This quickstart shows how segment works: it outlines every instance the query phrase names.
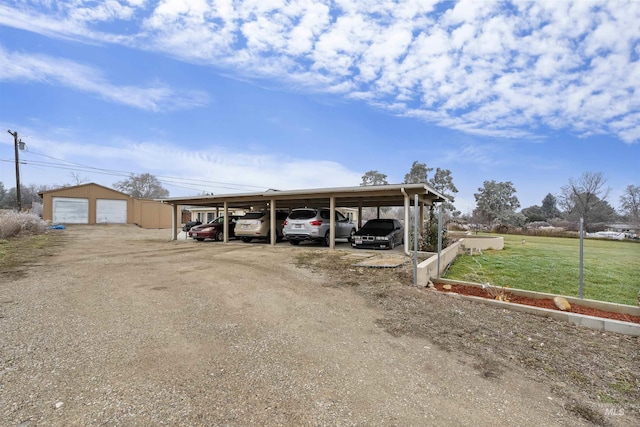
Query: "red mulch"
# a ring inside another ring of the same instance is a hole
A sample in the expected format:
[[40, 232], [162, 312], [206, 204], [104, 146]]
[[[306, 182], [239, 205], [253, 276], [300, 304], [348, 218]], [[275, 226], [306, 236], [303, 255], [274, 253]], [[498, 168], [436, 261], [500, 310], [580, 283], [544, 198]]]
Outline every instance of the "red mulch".
[[[618, 313], [609, 312], [572, 303], [570, 312], [580, 314], [622, 321], [636, 323], [640, 324], [640, 316], [636, 316]], [[507, 291], [505, 293], [508, 299], [508, 302], [555, 310], [559, 311], [552, 298], [542, 298], [540, 299], [515, 295]], [[463, 295], [480, 297], [489, 299], [493, 299], [486, 290], [476, 287], [459, 284], [451, 284], [451, 290], [447, 290], [443, 289], [443, 283], [435, 283], [436, 290], [443, 292], [451, 292]]]

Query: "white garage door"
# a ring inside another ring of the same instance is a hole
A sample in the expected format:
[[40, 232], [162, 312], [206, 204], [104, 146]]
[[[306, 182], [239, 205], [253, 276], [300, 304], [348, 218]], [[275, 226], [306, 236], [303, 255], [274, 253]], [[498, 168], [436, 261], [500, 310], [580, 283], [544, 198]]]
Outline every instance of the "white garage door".
[[79, 224], [88, 224], [88, 199], [80, 198], [72, 198], [54, 197], [52, 201], [53, 217], [53, 223]]
[[127, 224], [127, 200], [97, 199], [96, 202], [96, 223], [120, 223]]

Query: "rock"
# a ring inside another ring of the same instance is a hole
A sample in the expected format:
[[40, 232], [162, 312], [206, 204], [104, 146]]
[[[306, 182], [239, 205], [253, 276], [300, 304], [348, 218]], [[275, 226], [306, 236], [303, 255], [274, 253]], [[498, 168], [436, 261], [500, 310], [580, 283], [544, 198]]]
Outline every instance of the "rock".
[[557, 308], [563, 311], [570, 311], [571, 307], [569, 303], [565, 298], [557, 296], [553, 299], [555, 304]]
[[[428, 287], [429, 288], [434, 289], [435, 287], [435, 286], [432, 281], [429, 281], [427, 285]], [[640, 292], [639, 294], [639, 303], [640, 301]]]
[[64, 403], [60, 401], [55, 404], [55, 409], [60, 409], [64, 404]]
[[452, 288], [452, 286], [448, 284], [444, 284], [446, 285], [443, 285], [443, 289], [447, 290], [451, 290]]

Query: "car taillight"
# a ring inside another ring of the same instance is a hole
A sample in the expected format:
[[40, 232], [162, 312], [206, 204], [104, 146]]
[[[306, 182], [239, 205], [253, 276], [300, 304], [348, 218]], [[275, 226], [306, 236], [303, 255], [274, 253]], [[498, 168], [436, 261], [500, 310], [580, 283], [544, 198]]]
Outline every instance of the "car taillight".
[[283, 226], [285, 226], [289, 223], [285, 220], [284, 219]]
[[322, 221], [320, 220], [312, 220], [311, 222], [310, 220], [310, 225], [314, 226], [318, 226], [322, 225]]

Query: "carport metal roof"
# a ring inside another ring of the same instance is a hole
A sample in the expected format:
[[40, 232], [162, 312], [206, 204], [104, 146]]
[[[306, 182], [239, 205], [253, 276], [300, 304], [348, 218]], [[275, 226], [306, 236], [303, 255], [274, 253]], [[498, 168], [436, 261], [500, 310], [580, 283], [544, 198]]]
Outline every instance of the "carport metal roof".
[[369, 207], [404, 206], [406, 196], [413, 200], [417, 194], [419, 202], [428, 205], [449, 199], [427, 184], [395, 184], [390, 185], [346, 187], [294, 190], [270, 190], [263, 192], [213, 195], [159, 199], [161, 202], [175, 206], [180, 205], [210, 207], [222, 207], [226, 204], [229, 209], [256, 209], [268, 206], [273, 200], [278, 209], [288, 209], [302, 207], [313, 207], [328, 206], [331, 199], [335, 199], [335, 206], [342, 207]]
[[[365, 207], [376, 207], [405, 206], [405, 224], [409, 223], [409, 208], [411, 199], [420, 206], [448, 200], [449, 199], [427, 184], [397, 184], [392, 185], [345, 187], [280, 191], [272, 190], [256, 193], [225, 194], [217, 195], [157, 199], [162, 202], [173, 206], [172, 240], [177, 239], [178, 229], [178, 205], [223, 208], [225, 217], [229, 209], [250, 209], [257, 210], [269, 208], [272, 213], [270, 218], [271, 240], [272, 245], [276, 245], [276, 230], [275, 209], [289, 209], [303, 207], [329, 207], [332, 213], [336, 207], [358, 207], [361, 219], [361, 209]], [[333, 212], [330, 216], [330, 249], [335, 248], [335, 216]], [[405, 253], [408, 254], [409, 236], [409, 227], [405, 227]], [[224, 241], [228, 243], [228, 222], [224, 223]]]

